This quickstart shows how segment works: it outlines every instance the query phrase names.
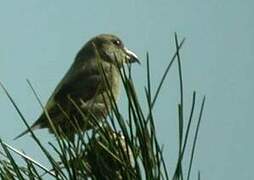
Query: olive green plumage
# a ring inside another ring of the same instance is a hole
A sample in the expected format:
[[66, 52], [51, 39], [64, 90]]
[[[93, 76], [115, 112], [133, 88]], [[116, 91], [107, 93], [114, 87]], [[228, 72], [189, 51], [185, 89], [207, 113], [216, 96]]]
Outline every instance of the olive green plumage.
[[[72, 65], [58, 85], [49, 99], [45, 107], [55, 127], [62, 130], [67, 137], [72, 136], [77, 132], [77, 127], [75, 124], [84, 131], [94, 127], [94, 123], [92, 123], [92, 118], [101, 119], [105, 118], [111, 109], [110, 105], [113, 97], [116, 101], [119, 95], [120, 83], [120, 77], [118, 65], [122, 65], [126, 63], [138, 62], [137, 56], [132, 52], [125, 48], [121, 40], [116, 36], [108, 34], [103, 34], [95, 37], [88, 41], [81, 49], [78, 53]], [[38, 119], [31, 127], [32, 130], [40, 128], [48, 128], [51, 133], [52, 131], [48, 118], [43, 112]], [[78, 105], [84, 114], [83, 118], [75, 105]], [[30, 131], [26, 130], [15, 138], [18, 138]]]

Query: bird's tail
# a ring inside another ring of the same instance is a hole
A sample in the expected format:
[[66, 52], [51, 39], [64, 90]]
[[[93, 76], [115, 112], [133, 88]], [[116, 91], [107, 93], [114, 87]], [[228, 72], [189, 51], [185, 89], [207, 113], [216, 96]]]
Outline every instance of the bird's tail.
[[23, 132], [14, 138], [14, 140], [15, 140], [21, 137], [26, 134], [31, 130], [33, 131], [34, 130], [41, 128], [41, 125], [39, 124], [35, 124], [31, 126], [29, 131], [29, 129], [28, 129]]

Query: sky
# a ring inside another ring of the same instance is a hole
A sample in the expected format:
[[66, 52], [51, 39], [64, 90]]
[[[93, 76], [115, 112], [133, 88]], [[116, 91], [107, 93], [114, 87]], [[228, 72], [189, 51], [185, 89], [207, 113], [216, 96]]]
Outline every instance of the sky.
[[[145, 102], [144, 90], [146, 74], [145, 62], [146, 58], [146, 51], [150, 54], [152, 89], [156, 88], [163, 72], [175, 50], [174, 39], [174, 32], [177, 32], [179, 40], [186, 37], [186, 41], [181, 51], [182, 66], [184, 85], [184, 110], [187, 118], [190, 111], [193, 90], [197, 92], [197, 106], [195, 118], [196, 123], [201, 100], [204, 95], [207, 99], [197, 144], [193, 168], [192, 179], [196, 179], [197, 173], [200, 169], [202, 179], [212, 180], [217, 179], [254, 179], [253, 168], [253, 154], [254, 150], [253, 137], [253, 131], [254, 123], [253, 118], [254, 86], [252, 78], [254, 63], [254, 10], [253, 12], [254, 2], [250, 0], [241, 1], [197, 0], [139, 0], [119, 1], [115, 0], [101, 1], [88, 1], [80, 0], [72, 1], [46, 0], [6, 1], [0, 0], [0, 80], [5, 86], [13, 97], [30, 124], [34, 122], [42, 111], [25, 79], [30, 80], [44, 104], [56, 86], [70, 66], [78, 50], [93, 36], [103, 33], [111, 33], [120, 37], [128, 48], [134, 51], [142, 61], [142, 65], [133, 67], [133, 74], [139, 97]], [[161, 91], [155, 108], [156, 126], [160, 144], [164, 146], [164, 154], [170, 173], [174, 170], [178, 149], [177, 148], [177, 105], [179, 101], [179, 81], [176, 63], [174, 64]], [[26, 128], [2, 90], [0, 90], [0, 111], [1, 117], [0, 136], [4, 141], [18, 149], [22, 149], [28, 154], [42, 163], [46, 163], [43, 156], [29, 135], [13, 142], [14, 137]], [[41, 138], [44, 144], [55, 139], [45, 129], [36, 132]], [[123, 110], [127, 103], [120, 99], [119, 105]], [[188, 161], [185, 161], [185, 170]]]

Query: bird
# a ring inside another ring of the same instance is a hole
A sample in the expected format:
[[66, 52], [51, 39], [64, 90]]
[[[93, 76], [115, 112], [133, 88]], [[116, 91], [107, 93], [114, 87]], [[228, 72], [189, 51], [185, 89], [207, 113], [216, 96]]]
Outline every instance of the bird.
[[[30, 131], [47, 127], [50, 133], [55, 133], [53, 126], [58, 131], [59, 130], [64, 133], [66, 137], [73, 137], [79, 130], [84, 131], [96, 128], [96, 126], [93, 120], [95, 118], [100, 120], [105, 119], [111, 110], [112, 99], [116, 102], [119, 96], [121, 76], [120, 75], [120, 67], [125, 64], [140, 63], [138, 56], [133, 52], [125, 47], [125, 46], [121, 39], [115, 35], [109, 34], [100, 34], [90, 39], [78, 52], [71, 66], [65, 75], [56, 87], [46, 104], [44, 112], [42, 112], [38, 119], [30, 126], [30, 130], [28, 129], [18, 135], [15, 139], [17, 139], [26, 134]], [[51, 121], [50, 122], [48, 116], [49, 116]]]

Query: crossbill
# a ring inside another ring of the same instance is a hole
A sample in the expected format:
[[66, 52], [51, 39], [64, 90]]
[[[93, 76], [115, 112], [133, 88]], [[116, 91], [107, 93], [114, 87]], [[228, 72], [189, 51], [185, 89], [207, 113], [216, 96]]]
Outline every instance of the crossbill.
[[[45, 108], [54, 126], [57, 130], [60, 129], [68, 137], [73, 137], [78, 130], [87, 131], [85, 130], [93, 129], [95, 125], [92, 122], [94, 118], [99, 119], [104, 119], [112, 109], [111, 104], [113, 98], [115, 102], [118, 99], [121, 79], [119, 69], [122, 65], [137, 62], [139, 62], [138, 57], [131, 51], [126, 48], [121, 40], [114, 35], [108, 34], [101, 34], [89, 40], [81, 49], [78, 53], [72, 65], [55, 89], [53, 93], [46, 104]], [[44, 111], [30, 129], [33, 130], [43, 128], [48, 128], [51, 133], [53, 132], [52, 126], [50, 125], [49, 120]], [[30, 131], [28, 129], [14, 139], [17, 139]], [[82, 114], [78, 109], [82, 109]], [[78, 124], [78, 128], [74, 126]]]

